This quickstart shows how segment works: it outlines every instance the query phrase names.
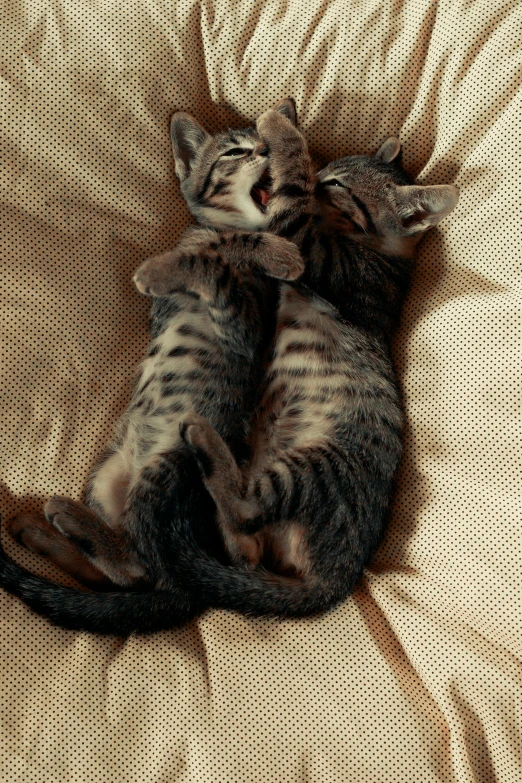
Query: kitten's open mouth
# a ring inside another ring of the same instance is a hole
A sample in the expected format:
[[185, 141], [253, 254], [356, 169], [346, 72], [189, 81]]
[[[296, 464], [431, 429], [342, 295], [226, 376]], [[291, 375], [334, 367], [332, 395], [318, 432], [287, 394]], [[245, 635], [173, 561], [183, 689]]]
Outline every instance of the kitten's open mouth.
[[265, 212], [271, 196], [271, 192], [270, 191], [272, 183], [271, 177], [268, 171], [265, 171], [257, 182], [255, 183], [250, 192], [250, 196], [262, 212]]

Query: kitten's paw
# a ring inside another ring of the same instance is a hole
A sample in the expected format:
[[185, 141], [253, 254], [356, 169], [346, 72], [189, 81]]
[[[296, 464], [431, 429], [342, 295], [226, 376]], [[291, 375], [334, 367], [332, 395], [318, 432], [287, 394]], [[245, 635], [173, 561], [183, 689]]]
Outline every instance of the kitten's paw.
[[207, 419], [199, 415], [194, 411], [187, 413], [179, 426], [180, 434], [181, 437], [187, 445], [200, 446], [199, 442], [204, 434], [204, 432], [211, 428], [211, 427]]
[[119, 588], [107, 576], [92, 565], [85, 558], [85, 553], [69, 538], [61, 533], [59, 529], [48, 522], [43, 515], [21, 515], [14, 518], [9, 524], [12, 533], [18, 542], [33, 552], [48, 559], [65, 572], [70, 574], [91, 589], [102, 590], [114, 590]]
[[154, 257], [145, 261], [137, 270], [133, 278], [133, 280], [140, 293], [151, 296], [158, 297], [167, 296], [176, 290], [176, 269], [174, 253], [170, 252], [160, 256]]
[[220, 437], [212, 427], [208, 420], [193, 412], [186, 415], [184, 419], [180, 424], [180, 434], [185, 443], [190, 447], [198, 463], [204, 477], [208, 478], [212, 475], [214, 468], [213, 461], [213, 457], [221, 451], [222, 443]]
[[32, 543], [33, 537], [37, 538], [40, 530], [49, 526], [42, 514], [21, 514], [8, 521], [7, 526], [12, 536], [21, 544], [34, 551], [39, 551]]
[[274, 235], [266, 234], [266, 241], [270, 251], [273, 255], [271, 258], [263, 260], [262, 267], [267, 275], [283, 280], [296, 280], [303, 274], [305, 267], [305, 263], [297, 246], [288, 240]]
[[60, 531], [47, 521], [43, 515], [33, 514], [35, 515], [19, 515], [9, 522], [9, 527], [12, 535], [18, 542], [26, 548], [42, 556], [53, 560], [56, 553], [65, 543], [68, 540], [62, 535]]
[[273, 109], [271, 109], [261, 114], [256, 123], [257, 130], [262, 140], [269, 145], [271, 152], [276, 147], [283, 149], [285, 143], [288, 139], [301, 138], [301, 134], [288, 118]]
[[85, 511], [83, 505], [67, 497], [53, 496], [44, 504], [44, 514], [47, 521], [64, 536], [81, 536], [85, 534], [85, 528], [82, 521], [85, 516]]

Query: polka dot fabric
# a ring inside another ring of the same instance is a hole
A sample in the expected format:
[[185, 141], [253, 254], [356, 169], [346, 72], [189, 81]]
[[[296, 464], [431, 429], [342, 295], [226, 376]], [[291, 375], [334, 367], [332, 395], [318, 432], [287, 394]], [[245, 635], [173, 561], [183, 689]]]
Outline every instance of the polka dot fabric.
[[[355, 595], [328, 616], [296, 622], [258, 622], [215, 611], [184, 628], [149, 637], [105, 638], [56, 629], [6, 593], [0, 594], [0, 777], [6, 783], [385, 783], [517, 783], [522, 780], [521, 595], [521, 299], [520, 266], [522, 177], [520, 3], [485, 0], [407, 0], [395, 2], [344, 0], [133, 0], [127, 3], [38, 0], [5, 5], [0, 33], [1, 376], [0, 393], [0, 482], [2, 518], [37, 507], [51, 494], [80, 495], [89, 468], [110, 437], [112, 424], [125, 406], [135, 368], [147, 342], [148, 303], [132, 286], [132, 273], [144, 258], [172, 247], [189, 218], [175, 182], [167, 125], [173, 109], [186, 108], [212, 128], [248, 121], [282, 96], [295, 96], [302, 128], [318, 161], [375, 150], [389, 134], [401, 134], [406, 168], [424, 183], [454, 182], [462, 188], [458, 209], [424, 240], [395, 351], [408, 417], [405, 457], [388, 535]], [[52, 566], [17, 546], [3, 530], [3, 542], [15, 559], [41, 574], [66, 581]]]

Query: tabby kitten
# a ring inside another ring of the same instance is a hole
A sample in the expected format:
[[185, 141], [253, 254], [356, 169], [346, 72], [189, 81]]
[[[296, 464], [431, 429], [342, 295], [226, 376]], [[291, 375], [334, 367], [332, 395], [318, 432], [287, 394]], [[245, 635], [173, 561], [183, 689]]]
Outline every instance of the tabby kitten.
[[[240, 611], [249, 615], [302, 616], [327, 610], [350, 594], [382, 535], [401, 452], [402, 417], [390, 352], [390, 340], [397, 327], [401, 306], [408, 287], [414, 249], [424, 232], [447, 215], [457, 205], [458, 189], [452, 186], [415, 186], [398, 164], [399, 140], [390, 137], [374, 157], [354, 156], [332, 163], [319, 173], [316, 194], [320, 210], [301, 235], [285, 233], [296, 241], [307, 263], [302, 282], [281, 285], [274, 346], [261, 404], [248, 436], [252, 458], [242, 468], [208, 420], [192, 412], [185, 417], [181, 431], [201, 468], [202, 477], [215, 502], [222, 534], [234, 567], [223, 565], [194, 546], [183, 548], [180, 570], [206, 605]], [[155, 291], [169, 290], [169, 268], [165, 266], [163, 280], [155, 268]], [[228, 252], [242, 240], [236, 235], [220, 237]], [[200, 259], [209, 259], [205, 236], [198, 250]]]
[[[142, 292], [152, 289], [155, 269], [169, 269], [169, 298], [154, 299], [152, 314], [152, 341], [128, 409], [120, 423], [118, 438], [90, 479], [86, 505], [56, 496], [45, 504], [45, 517], [18, 517], [11, 530], [22, 543], [45, 556], [89, 586], [111, 589], [106, 594], [87, 593], [56, 585], [27, 573], [3, 555], [0, 561], [0, 585], [23, 598], [29, 606], [62, 626], [121, 635], [136, 631], [150, 631], [182, 623], [204, 608], [196, 593], [181, 588], [172, 578], [184, 538], [194, 535], [199, 547], [220, 556], [219, 538], [201, 520], [213, 519], [214, 505], [203, 484], [191, 450], [180, 437], [180, 425], [189, 411], [204, 416], [238, 457], [245, 439], [248, 421], [258, 397], [263, 351], [273, 328], [278, 292], [276, 278], [294, 279], [305, 268], [295, 245], [282, 238], [255, 230], [267, 227], [282, 234], [295, 219], [308, 223], [313, 205], [313, 180], [302, 136], [283, 116], [295, 113], [292, 101], [284, 101], [258, 120], [258, 129], [232, 130], [212, 137], [185, 113], [174, 114], [171, 126], [177, 173], [185, 196], [197, 219], [221, 227], [236, 225], [251, 232], [242, 234], [237, 251], [232, 247], [222, 256], [219, 234], [210, 231], [213, 241], [206, 258], [195, 257], [193, 232], [188, 231], [174, 252], [148, 262], [148, 285], [139, 271], [135, 281]], [[268, 146], [278, 146], [286, 153], [271, 158], [272, 199], [267, 208]], [[197, 239], [209, 241], [209, 230], [202, 229]]]
[[[281, 286], [276, 337], [261, 410], [252, 430], [252, 460], [241, 472], [230, 449], [206, 419], [194, 414], [185, 416], [181, 433], [200, 464], [208, 488], [216, 501], [223, 537], [237, 566], [227, 567], [201, 550], [186, 527], [175, 540], [186, 537], [174, 566], [201, 605], [228, 607], [252, 614], [301, 615], [329, 608], [349, 592], [380, 536], [387, 511], [393, 476], [400, 457], [400, 414], [389, 355], [389, 339], [397, 323], [401, 302], [407, 285], [413, 248], [423, 232], [443, 218], [456, 205], [457, 191], [450, 186], [414, 187], [396, 164], [399, 142], [390, 138], [374, 158], [348, 158], [329, 166], [319, 174], [317, 193], [320, 209], [312, 222], [308, 214], [294, 215], [289, 203], [278, 228], [286, 236], [295, 238], [307, 260], [305, 280], [338, 306], [348, 322], [344, 325], [333, 307], [301, 286]], [[198, 267], [214, 276], [217, 249], [240, 258], [244, 235], [193, 233], [185, 251], [145, 264], [137, 274], [138, 286], [155, 294], [164, 295], [178, 288], [180, 266]], [[279, 156], [290, 164], [294, 156], [301, 162], [302, 153], [275, 140], [270, 150], [273, 185], [266, 179], [256, 184], [255, 200], [269, 213], [271, 203], [297, 196], [306, 201], [310, 178], [304, 170], [294, 185], [275, 182], [275, 163]], [[150, 613], [163, 613], [163, 626], [180, 623], [180, 590], [170, 581], [170, 589], [147, 594]], [[205, 132], [187, 116], [177, 166], [184, 166], [182, 150], [196, 147]], [[185, 196], [206, 200], [211, 194], [209, 171], [201, 180], [206, 190], [185, 190]], [[233, 191], [225, 211], [235, 209]], [[220, 225], [230, 225], [229, 215]]]

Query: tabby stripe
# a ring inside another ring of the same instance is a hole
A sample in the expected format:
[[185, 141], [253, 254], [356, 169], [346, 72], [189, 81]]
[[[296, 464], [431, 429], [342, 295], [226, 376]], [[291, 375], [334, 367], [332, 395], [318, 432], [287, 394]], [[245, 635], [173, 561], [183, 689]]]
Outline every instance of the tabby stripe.
[[[229, 264], [224, 264], [221, 274], [216, 281], [216, 291], [214, 299], [214, 302], [208, 304], [213, 307], [217, 299], [225, 296], [224, 289], [230, 286], [231, 274], [231, 268]], [[230, 294], [229, 297], [230, 300]]]
[[299, 217], [293, 220], [285, 226], [278, 232], [281, 237], [286, 238], [294, 236], [302, 228], [308, 223], [310, 215], [306, 214], [301, 214]]
[[185, 336], [190, 336], [199, 339], [203, 342], [212, 343], [212, 339], [204, 333], [187, 324], [182, 324], [177, 330], [178, 334]]
[[166, 386], [161, 389], [161, 396], [164, 397], [175, 396], [173, 395], [180, 394], [193, 393], [193, 387], [189, 384], [176, 384], [171, 386]]
[[351, 193], [351, 196], [354, 202], [364, 215], [367, 222], [367, 226], [371, 233], [377, 233], [373, 220], [369, 211], [367, 207], [355, 194]]
[[337, 376], [341, 376], [344, 374], [340, 370], [333, 368], [314, 369], [303, 367], [296, 368], [287, 368], [289, 369], [282, 368], [279, 370], [279, 374], [294, 377], [308, 377], [312, 376], [315, 378], [319, 378]]
[[320, 271], [320, 280], [323, 285], [329, 280], [331, 275], [333, 262], [333, 258], [332, 245], [328, 237], [320, 237], [319, 243], [323, 252], [322, 265]]
[[237, 314], [233, 312], [232, 314], [228, 314], [224, 312], [221, 308], [211, 308], [208, 312], [211, 321], [219, 326], [225, 326], [237, 319]]
[[161, 381], [166, 383], [170, 382], [174, 380], [196, 380], [202, 377], [203, 373], [199, 370], [193, 370], [185, 372], [170, 372], [166, 373], [161, 377]]
[[329, 498], [329, 487], [324, 475], [320, 468], [320, 465], [313, 459], [309, 459], [308, 463], [310, 470], [313, 474], [312, 482], [316, 491], [319, 490], [322, 496], [321, 501], [326, 505]]
[[292, 491], [289, 496], [286, 505], [286, 517], [291, 518], [297, 515], [305, 500], [305, 491], [307, 484], [303, 476], [303, 466], [297, 460], [287, 456], [285, 460], [291, 473], [293, 484]]
[[288, 343], [283, 353], [283, 355], [291, 353], [304, 353], [315, 352], [321, 354], [329, 353], [329, 347], [326, 343], [295, 341], [294, 342]]
[[153, 373], [145, 383], [139, 390], [137, 393], [137, 394], [141, 394], [150, 384], [155, 378], [156, 377]]
[[[222, 192], [223, 190], [227, 185], [227, 181], [221, 181], [216, 184], [211, 194], [210, 193], [210, 197], [212, 197]], [[226, 195], [226, 193], [223, 194]]]
[[341, 501], [347, 502], [347, 497], [345, 475], [344, 465], [340, 465], [338, 461], [333, 454], [328, 451], [325, 452], [323, 459], [323, 464], [328, 466], [328, 470], [330, 474], [330, 479], [331, 485], [335, 490]]
[[219, 160], [219, 158], [214, 161], [209, 170], [203, 184], [202, 188], [196, 196], [196, 201], [198, 202], [202, 200], [210, 184], [213, 172]]

